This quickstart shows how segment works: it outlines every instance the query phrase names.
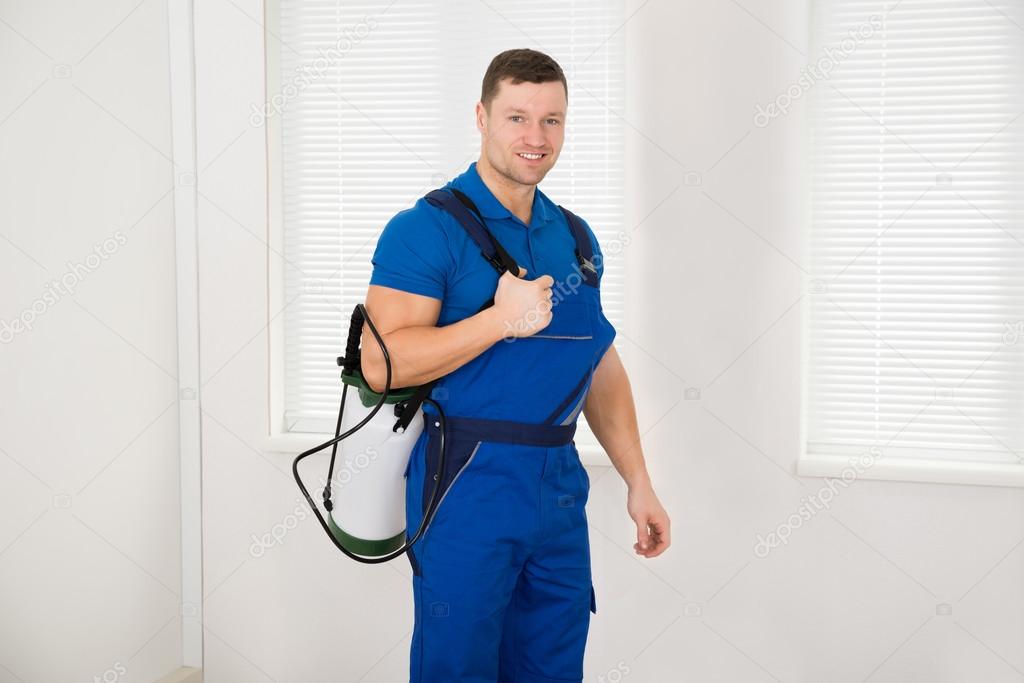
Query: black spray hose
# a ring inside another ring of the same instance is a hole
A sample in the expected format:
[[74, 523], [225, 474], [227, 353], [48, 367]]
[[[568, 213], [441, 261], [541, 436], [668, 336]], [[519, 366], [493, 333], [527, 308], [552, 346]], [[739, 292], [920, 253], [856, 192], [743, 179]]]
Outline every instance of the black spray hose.
[[[325, 519], [309, 494], [299, 475], [298, 466], [303, 459], [328, 447], [332, 447], [331, 470], [338, 443], [357, 431], [370, 421], [385, 403], [391, 387], [392, 368], [389, 354], [383, 340], [369, 316], [363, 304], [357, 304], [356, 310], [365, 320], [381, 349], [385, 361], [386, 377], [384, 390], [378, 402], [367, 416], [355, 426], [341, 434], [342, 417], [347, 393], [348, 385], [344, 385], [338, 419], [334, 438], [298, 455], [293, 463], [292, 469], [294, 478], [324, 531], [339, 550], [347, 556], [359, 562], [370, 564], [387, 562], [405, 553], [420, 539], [433, 514], [435, 501], [439, 492], [445, 464], [446, 440], [445, 416], [441, 407], [434, 399], [426, 398], [422, 402], [431, 404], [436, 408], [440, 422], [440, 454], [437, 473], [427, 510], [414, 536], [400, 548], [386, 555], [377, 557], [365, 557], [352, 553], [340, 543], [331, 531]], [[331, 476], [329, 475], [324, 495], [327, 508], [330, 512], [329, 494], [331, 483]], [[353, 321], [358, 315], [354, 311]]]
[[[364, 321], [367, 316], [363, 304], [358, 304], [353, 310], [351, 317], [345, 355], [339, 364], [343, 364], [343, 371], [350, 373], [361, 369], [361, 359], [360, 342]], [[332, 511], [333, 505], [331, 498], [332, 492], [333, 473], [338, 447], [338, 442], [334, 442], [332, 449], [327, 479], [322, 495], [324, 506], [328, 512]], [[347, 382], [343, 386], [342, 396], [335, 433], [335, 438], [340, 434], [348, 386]], [[390, 384], [390, 372], [389, 373], [384, 393], [380, 400], [386, 400]], [[390, 362], [386, 349], [381, 342], [387, 368], [390, 371]], [[373, 413], [377, 411], [376, 406]]]

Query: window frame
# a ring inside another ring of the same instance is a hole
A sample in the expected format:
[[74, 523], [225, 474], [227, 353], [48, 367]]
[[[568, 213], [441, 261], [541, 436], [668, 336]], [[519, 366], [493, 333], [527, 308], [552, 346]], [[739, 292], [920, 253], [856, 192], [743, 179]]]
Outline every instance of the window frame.
[[[805, 272], [801, 274], [803, 298], [800, 304], [800, 345], [799, 449], [795, 472], [801, 476], [839, 478], [847, 482], [857, 479], [1012, 487], [1024, 487], [1024, 464], [981, 462], [924, 455], [920, 457], [885, 457], [885, 447], [881, 444], [871, 447], [850, 447], [849, 452], [810, 451], [808, 441], [810, 416], [815, 407], [810, 401], [812, 315], [817, 279], [814, 272]], [[804, 129], [804, 146], [807, 151], [801, 166], [804, 208], [806, 227], [801, 246], [801, 262], [812, 264], [811, 243], [815, 228], [813, 196], [815, 160], [812, 119], [808, 115]], [[810, 41], [814, 56], [818, 54], [823, 40], [815, 32], [818, 27], [812, 21]], [[819, 83], [806, 99], [809, 115], [810, 108], [818, 105], [817, 89], [829, 87], [829, 83]], [[876, 452], [870, 453], [868, 448], [878, 448]]]
[[[283, 254], [285, 247], [285, 229], [283, 217], [283, 160], [282, 149], [283, 133], [280, 116], [268, 116], [265, 121], [267, 170], [267, 299], [268, 303], [267, 318], [267, 429], [263, 441], [264, 450], [276, 453], [300, 453], [334, 438], [334, 433], [294, 432], [285, 429], [285, 377], [286, 373], [284, 308], [285, 304], [285, 269], [281, 258], [274, 254]], [[576, 446], [582, 463], [589, 468], [612, 468], [609, 457], [591, 430], [587, 430], [585, 439], [577, 439]], [[265, 45], [264, 75], [267, 94], [279, 92], [283, 84], [276, 66], [281, 58], [279, 41], [270, 40]], [[267, 0], [264, 4], [264, 23], [270, 35], [280, 35], [280, 0]], [[629, 260], [622, 265], [628, 274], [624, 279], [622, 296], [629, 299]], [[628, 305], [619, 332], [629, 328]], [[629, 184], [623, 194], [628, 205]], [[339, 353], [343, 352], [342, 341], [339, 337]], [[624, 206], [624, 215], [628, 215], [628, 206]], [[613, 345], [620, 340], [618, 333]]]

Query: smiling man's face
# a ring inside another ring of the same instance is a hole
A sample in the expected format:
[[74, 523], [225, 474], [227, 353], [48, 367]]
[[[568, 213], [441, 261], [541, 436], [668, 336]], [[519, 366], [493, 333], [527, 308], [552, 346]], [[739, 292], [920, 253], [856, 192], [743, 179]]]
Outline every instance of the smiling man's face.
[[490, 115], [480, 102], [477, 106], [477, 125], [483, 136], [483, 152], [492, 168], [512, 182], [532, 186], [539, 184], [555, 164], [563, 144], [567, 105], [566, 94], [561, 81], [539, 83], [523, 82], [513, 85], [510, 79], [502, 79], [496, 96], [491, 102]]

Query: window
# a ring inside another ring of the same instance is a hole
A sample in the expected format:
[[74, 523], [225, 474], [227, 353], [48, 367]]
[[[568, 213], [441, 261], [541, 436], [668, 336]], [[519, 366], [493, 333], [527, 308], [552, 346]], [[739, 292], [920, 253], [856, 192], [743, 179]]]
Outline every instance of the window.
[[[422, 0], [388, 4], [279, 0], [268, 7], [268, 21], [280, 40], [268, 45], [270, 84], [266, 117], [271, 138], [272, 212], [284, 265], [271, 277], [283, 323], [278, 348], [271, 348], [279, 397], [270, 401], [274, 433], [333, 433], [341, 387], [335, 358], [342, 354], [351, 311], [364, 297], [372, 267], [370, 260], [377, 237], [390, 217], [462, 171], [480, 155], [473, 110], [487, 64], [501, 50], [530, 43], [560, 62], [569, 82], [569, 105], [565, 143], [558, 163], [540, 187], [556, 202], [583, 216], [595, 231], [606, 257], [602, 295], [607, 316], [617, 327], [623, 323], [625, 274], [622, 259], [616, 257], [616, 240], [624, 231], [624, 134], [620, 117], [624, 94], [622, 36], [615, 30], [624, 20], [621, 0], [580, 0], [555, 4], [531, 1], [459, 4]], [[581, 450], [597, 442], [581, 422], [577, 440]]]
[[1022, 133], [1024, 129], [1024, 52], [1019, 27], [1008, 17], [1012, 3], [965, 0], [823, 0], [815, 4], [814, 37], [819, 69], [832, 69], [812, 89], [812, 192], [811, 279], [807, 312], [806, 460], [817, 463], [872, 451], [894, 472], [931, 471], [926, 480], [986, 483], [1022, 483], [1019, 472], [1024, 451], [1024, 213]]

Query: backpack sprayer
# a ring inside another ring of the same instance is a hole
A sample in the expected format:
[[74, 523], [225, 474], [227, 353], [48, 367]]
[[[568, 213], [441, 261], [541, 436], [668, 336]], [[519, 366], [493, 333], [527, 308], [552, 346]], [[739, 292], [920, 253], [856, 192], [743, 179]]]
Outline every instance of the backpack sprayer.
[[[428, 395], [438, 379], [420, 386], [391, 391], [392, 365], [386, 345], [363, 304], [357, 304], [352, 312], [345, 356], [338, 358], [343, 388], [334, 438], [298, 455], [293, 462], [293, 476], [320, 524], [336, 547], [347, 556], [359, 562], [371, 564], [387, 562], [403, 554], [419, 540], [436, 510], [437, 496], [444, 477], [446, 424], [443, 408]], [[415, 534], [405, 543], [405, 470], [423, 426], [422, 406], [425, 402], [436, 409], [440, 426], [440, 456], [427, 511]], [[482, 216], [467, 195], [451, 186], [428, 193], [426, 201], [453, 214], [480, 247], [483, 255], [501, 276], [506, 270], [518, 275], [519, 266], [487, 229]], [[326, 520], [309, 494], [298, 472], [298, 465], [303, 459], [328, 447], [332, 448], [327, 480], [322, 496], [328, 516]], [[382, 352], [386, 370], [385, 385], [382, 392], [374, 392], [363, 378], [359, 345], [364, 323], [368, 326]], [[341, 449], [344, 468], [350, 475], [336, 506], [333, 501], [334, 470], [340, 442], [349, 439]], [[358, 392], [359, 401], [347, 407], [349, 387]], [[492, 297], [479, 310], [493, 305]], [[392, 409], [381, 411], [385, 405], [392, 405]]]
[[[391, 392], [392, 368], [389, 353], [383, 340], [362, 304], [357, 304], [351, 318], [346, 356], [337, 358], [342, 370], [343, 391], [334, 438], [297, 456], [292, 469], [297, 483], [320, 523], [336, 547], [349, 557], [360, 562], [372, 564], [386, 562], [406, 552], [420, 537], [430, 518], [425, 516], [414, 536], [406, 543], [402, 543], [405, 532], [404, 497], [404, 471], [423, 426], [420, 418], [412, 429], [406, 429], [413, 416], [422, 418], [422, 408], [410, 402], [418, 388]], [[329, 517], [326, 521], [309, 494], [298, 472], [298, 464], [305, 458], [328, 447], [332, 449], [327, 481], [322, 496]], [[385, 386], [382, 392], [375, 392], [368, 386], [361, 372], [359, 343], [364, 320], [383, 353], [386, 370]], [[350, 478], [345, 484], [346, 492], [336, 508], [332, 501], [335, 465], [339, 443], [365, 428], [357, 440], [343, 448], [343, 461]], [[442, 426], [438, 470], [428, 509], [433, 509], [440, 485], [445, 463], [444, 412], [434, 399], [423, 397], [420, 403], [430, 403], [436, 408]], [[360, 401], [346, 411], [349, 386], [358, 391]], [[393, 410], [378, 413], [385, 404], [393, 405]]]

